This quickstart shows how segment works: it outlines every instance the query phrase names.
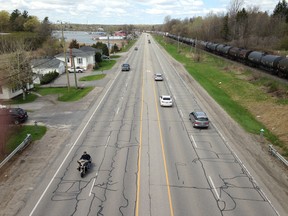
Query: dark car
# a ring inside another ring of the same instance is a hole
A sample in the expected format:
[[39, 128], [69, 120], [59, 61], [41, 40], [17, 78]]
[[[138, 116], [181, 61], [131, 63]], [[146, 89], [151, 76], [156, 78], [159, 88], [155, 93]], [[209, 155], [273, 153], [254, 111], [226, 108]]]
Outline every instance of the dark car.
[[189, 114], [189, 121], [190, 119], [193, 125], [193, 127], [195, 127], [208, 128], [209, 126], [209, 120], [205, 112], [201, 111], [194, 111]]
[[124, 63], [123, 65], [122, 63], [122, 69], [120, 70], [125, 71], [130, 71], [130, 65], [128, 63]]
[[1, 122], [7, 122], [8, 124], [13, 123], [16, 125], [17, 125], [24, 122], [28, 119], [28, 115], [26, 111], [24, 109], [20, 108], [2, 108], [4, 109], [0, 109], [0, 114]]

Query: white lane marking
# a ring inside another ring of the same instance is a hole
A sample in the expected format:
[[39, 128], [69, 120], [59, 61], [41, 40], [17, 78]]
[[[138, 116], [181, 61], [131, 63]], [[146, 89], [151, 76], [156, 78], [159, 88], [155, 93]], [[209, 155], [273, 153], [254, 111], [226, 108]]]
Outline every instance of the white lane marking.
[[114, 83], [117, 79], [120, 73], [121, 72], [119, 72], [109, 87], [105, 93], [94, 111], [83, 128], [79, 135], [66, 155], [64, 159], [53, 176], [45, 189], [38, 200], [34, 207], [29, 215], [30, 216], [32, 216], [38, 206], [42, 200], [48, 189], [51, 185], [56, 176], [66, 161], [68, 157], [74, 148], [76, 144], [86, 129], [92, 118], [95, 114], [98, 109], [102, 103], [104, 99], [110, 90]]
[[195, 148], [199, 148], [198, 147], [194, 138], [192, 134], [190, 136], [195, 147]]
[[109, 135], [106, 142], [105, 146], [105, 150], [107, 147], [111, 136]]
[[181, 116], [183, 119], [183, 115], [182, 110], [179, 110]]
[[92, 191], [94, 187], [95, 182], [98, 175], [98, 172], [96, 172], [92, 185], [89, 193], [89, 198], [92, 194]]
[[219, 201], [220, 199], [219, 194], [218, 193], [213, 182], [211, 177], [209, 176], [208, 176], [211, 183], [212, 184], [212, 188], [215, 192], [218, 199]]

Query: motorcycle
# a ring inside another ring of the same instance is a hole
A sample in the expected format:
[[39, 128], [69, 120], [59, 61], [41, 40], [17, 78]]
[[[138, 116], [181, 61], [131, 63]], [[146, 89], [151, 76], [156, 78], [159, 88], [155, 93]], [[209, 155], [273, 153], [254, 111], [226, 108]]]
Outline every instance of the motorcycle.
[[77, 161], [79, 165], [79, 167], [77, 168], [80, 173], [81, 178], [85, 177], [84, 176], [88, 171], [91, 165], [91, 160], [87, 160], [81, 159]]

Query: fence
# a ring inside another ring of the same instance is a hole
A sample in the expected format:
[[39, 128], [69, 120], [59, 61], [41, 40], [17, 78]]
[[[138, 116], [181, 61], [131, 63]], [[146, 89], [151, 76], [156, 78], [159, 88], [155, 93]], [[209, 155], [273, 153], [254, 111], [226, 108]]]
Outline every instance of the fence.
[[26, 147], [31, 141], [31, 134], [27, 134], [27, 135], [23, 142], [11, 153], [0, 163], [0, 168], [6, 164], [18, 151], [20, 151]]
[[282, 155], [277, 152], [277, 150], [273, 148], [273, 145], [269, 145], [269, 151], [272, 155], [276, 157], [280, 160], [287, 166], [288, 166], [288, 162]]

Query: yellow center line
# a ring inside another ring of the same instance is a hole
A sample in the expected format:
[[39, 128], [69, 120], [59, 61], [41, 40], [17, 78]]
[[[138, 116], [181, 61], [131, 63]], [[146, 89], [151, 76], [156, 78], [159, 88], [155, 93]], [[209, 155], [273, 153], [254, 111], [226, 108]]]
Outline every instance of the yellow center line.
[[[142, 145], [143, 139], [142, 141], [143, 125], [143, 119], [144, 99], [144, 82], [143, 73], [141, 73], [142, 84], [141, 89], [142, 93], [141, 94], [141, 103], [140, 126], [139, 139], [138, 160], [138, 165], [137, 182], [136, 201], [135, 216], [139, 216], [139, 212], [140, 194], [140, 185], [141, 167], [141, 163]], [[168, 196], [170, 211], [170, 216], [174, 216], [174, 212], [173, 208], [171, 195], [170, 186], [168, 175], [166, 159], [163, 139], [161, 126], [159, 114], [157, 98], [155, 85], [153, 79], [153, 88], [156, 107], [158, 125], [160, 136], [160, 141], [162, 150], [162, 154], [163, 160], [166, 179], [166, 181]], [[143, 67], [146, 65], [144, 62]], [[144, 69], [144, 67], [142, 71], [146, 71]]]
[[163, 159], [165, 174], [166, 178], [166, 182], [168, 194], [168, 197], [170, 209], [170, 215], [173, 216], [174, 216], [174, 212], [172, 202], [170, 187], [169, 179], [168, 175], [166, 159], [164, 145], [162, 133], [162, 130], [160, 121], [158, 105], [157, 95], [156, 93], [155, 82], [153, 81], [152, 80], [153, 84], [154, 96], [155, 100], [157, 116], [158, 126], [159, 127], [160, 139], [162, 151], [162, 155]]
[[139, 214], [139, 209], [140, 191], [140, 182], [141, 166], [141, 162], [142, 144], [142, 138], [143, 118], [144, 100], [144, 82], [143, 73], [141, 73], [142, 82], [141, 91], [142, 91], [141, 98], [141, 105], [140, 120], [140, 124], [139, 141], [138, 158], [138, 165], [137, 182], [136, 200], [136, 204], [135, 215], [138, 216]]

